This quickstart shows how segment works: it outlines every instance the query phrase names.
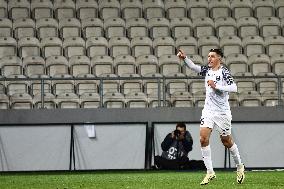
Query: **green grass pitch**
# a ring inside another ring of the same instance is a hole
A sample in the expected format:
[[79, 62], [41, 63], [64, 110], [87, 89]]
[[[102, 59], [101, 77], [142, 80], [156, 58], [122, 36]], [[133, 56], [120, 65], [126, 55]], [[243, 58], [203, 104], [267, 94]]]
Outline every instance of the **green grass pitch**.
[[40, 172], [0, 173], [0, 188], [3, 189], [69, 189], [79, 189], [83, 188], [90, 189], [193, 189], [204, 188], [213, 189], [218, 188], [223, 189], [227, 188], [229, 189], [233, 188], [244, 189], [284, 189], [284, 171], [246, 171], [246, 179], [243, 184], [236, 184], [236, 173], [233, 171], [216, 171], [217, 178], [209, 183], [208, 185], [202, 186], [199, 185], [205, 174], [205, 172], [197, 171], [198, 172], [175, 171], [87, 171], [89, 172], [83, 171], [81, 172]]

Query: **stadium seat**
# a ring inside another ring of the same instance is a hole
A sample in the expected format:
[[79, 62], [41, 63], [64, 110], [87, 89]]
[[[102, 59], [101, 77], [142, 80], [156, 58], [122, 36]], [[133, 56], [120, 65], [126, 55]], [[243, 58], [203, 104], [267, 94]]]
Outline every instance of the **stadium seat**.
[[54, 75], [61, 74], [68, 74], [69, 66], [67, 59], [63, 56], [49, 56], [46, 60], [46, 72], [49, 76], [53, 77]]
[[32, 98], [29, 94], [25, 93], [23, 93], [17, 94], [19, 93], [11, 95], [10, 100], [11, 104], [10, 105], [11, 109], [32, 109], [33, 107], [33, 102]]
[[189, 18], [183, 17], [185, 18], [174, 18], [170, 20], [170, 26], [173, 39], [174, 38], [185, 37], [192, 36], [193, 34], [193, 26], [192, 22]]
[[170, 23], [168, 19], [164, 18], [152, 18], [148, 20], [148, 26], [150, 34], [150, 37], [154, 39], [160, 37], [164, 37], [171, 36], [170, 25]]
[[6, 81], [6, 89], [7, 95], [11, 96], [12, 95], [17, 93], [18, 94], [23, 94], [28, 93], [29, 87], [29, 82], [21, 79], [26, 79], [26, 76], [16, 74], [18, 75], [10, 75], [5, 77], [8, 78], [19, 79], [21, 80], [10, 81]]
[[106, 38], [119, 37], [124, 37], [126, 36], [125, 21], [123, 19], [119, 18], [109, 18], [104, 21], [104, 26], [105, 36]]
[[114, 38], [110, 38], [109, 43], [110, 56], [115, 57], [119, 55], [130, 55], [131, 53], [130, 42], [128, 38], [124, 37], [112, 37]]
[[114, 59], [114, 66], [115, 74], [119, 75], [117, 76], [122, 76], [124, 74], [135, 74], [136, 72], [135, 58], [133, 56], [127, 55], [119, 55], [121, 56], [116, 56]]
[[225, 36], [220, 39], [220, 47], [222, 48], [223, 52], [223, 53], [225, 57], [231, 54], [235, 54], [237, 53], [241, 54], [243, 50], [242, 49], [242, 43], [241, 39], [237, 36]]
[[112, 57], [108, 56], [95, 56], [91, 58], [92, 73], [96, 76], [101, 76], [103, 74], [113, 74], [114, 72], [113, 65], [113, 61]]
[[64, 109], [73, 108], [73, 109], [76, 108], [80, 108], [80, 100], [78, 96], [76, 94], [72, 93], [64, 93], [57, 95], [56, 98], [57, 107], [60, 108]]
[[135, 57], [137, 57], [141, 55], [148, 55], [153, 54], [153, 45], [152, 40], [148, 37], [134, 37], [136, 38], [132, 38], [131, 43], [132, 55]]
[[0, 18], [7, 18], [8, 16], [8, 12], [7, 9], [8, 11], [7, 1], [5, 0], [0, 0]]
[[188, 17], [192, 19], [206, 17], [210, 16], [209, 15], [209, 8], [208, 1], [206, 0], [187, 0], [187, 1]]
[[100, 18], [104, 20], [110, 18], [115, 18], [120, 17], [121, 13], [120, 12], [120, 4], [118, 0], [107, 0], [103, 1], [99, 1], [99, 14]]
[[19, 57], [15, 56], [6, 56], [2, 58], [1, 57], [0, 62], [1, 72], [2, 76], [6, 77], [10, 75], [22, 75], [23, 73], [22, 61]]
[[[163, 99], [163, 93], [161, 93], [161, 95], [160, 99], [159, 99], [157, 94], [149, 94], [147, 100], [148, 98], [148, 104], [149, 108], [165, 107], [169, 107], [171, 106], [170, 99], [169, 95], [165, 94], [165, 99]], [[159, 106], [159, 102], [160, 100], [160, 104]]]
[[[76, 94], [80, 95], [80, 96], [84, 94], [85, 93], [89, 93], [87, 94], [94, 93], [98, 93], [98, 80], [95, 80], [95, 76], [91, 74], [81, 74], [76, 76], [78, 77], [76, 78], [84, 78], [81, 80], [75, 80], [75, 90]], [[86, 78], [85, 80], [83, 79]]]
[[254, 75], [256, 75], [261, 72], [271, 72], [271, 65], [269, 56], [268, 56], [265, 54], [253, 54], [255, 55], [251, 55], [248, 59], [248, 63], [250, 68], [250, 72]]
[[102, 37], [90, 37], [86, 40], [86, 44], [87, 56], [92, 57], [97, 56], [101, 56], [108, 55], [108, 42], [106, 38]]
[[113, 92], [109, 92], [111, 93], [105, 93], [104, 95], [104, 99], [103, 97], [104, 102], [103, 103], [105, 108], [124, 108], [125, 106], [125, 98], [123, 94], [116, 92], [117, 93]]
[[178, 18], [182, 18], [187, 17], [187, 13], [186, 4], [185, 0], [168, 0], [164, 2], [165, 9], [166, 15], [166, 17], [169, 19]]
[[234, 74], [239, 73], [248, 72], [249, 70], [249, 68], [247, 63], [248, 61], [247, 56], [246, 56], [242, 54], [231, 54], [226, 57], [226, 64], [230, 71], [232, 75], [236, 75]]
[[130, 80], [124, 79], [126, 80], [121, 80], [121, 93], [125, 95], [129, 94], [130, 93], [142, 92], [143, 88], [142, 80], [141, 80], [139, 74], [125, 73], [120, 76], [123, 77], [130, 78]]
[[277, 75], [281, 75], [279, 74], [284, 73], [284, 54], [274, 54], [274, 55], [270, 57], [271, 61], [272, 68], [272, 72], [276, 74]]
[[141, 37], [148, 36], [148, 25], [147, 21], [143, 18], [130, 18], [126, 20], [126, 26], [127, 34], [128, 38]]
[[158, 58], [164, 55], [170, 55], [175, 54], [175, 44], [174, 40], [170, 37], [160, 37], [155, 39], [154, 38], [153, 45], [154, 51], [154, 55], [158, 57]]
[[52, 85], [51, 80], [43, 80], [43, 84], [41, 81], [41, 79], [46, 79], [50, 78], [50, 76], [41, 74], [42, 75], [34, 75], [30, 76], [30, 78], [37, 79], [39, 80], [34, 80], [30, 81], [30, 94], [33, 96], [39, 95], [43, 91], [44, 94], [50, 93], [51, 95], [52, 91]]
[[206, 93], [203, 89], [203, 91], [197, 91], [193, 93], [194, 101], [194, 106], [197, 107], [204, 107], [205, 101]]
[[207, 57], [208, 53], [210, 49], [214, 49], [219, 48], [219, 41], [217, 37], [213, 36], [203, 36], [198, 39], [198, 44], [199, 54], [203, 57]]
[[281, 97], [277, 96], [279, 95], [278, 92], [279, 91], [265, 91], [261, 94], [262, 100], [263, 107], [264, 106], [275, 106], [280, 105], [280, 101], [282, 101]]
[[131, 108], [147, 108], [148, 106], [147, 98], [145, 94], [141, 92], [132, 92], [134, 93], [129, 93], [125, 95], [125, 101], [126, 107]]
[[252, 78], [252, 73], [248, 72], [239, 72], [234, 75], [235, 79], [235, 83], [236, 83], [238, 89], [238, 93], [240, 93], [244, 91], [256, 91], [256, 84], [254, 78]]
[[76, 0], [76, 12], [77, 18], [81, 19], [93, 18], [97, 18], [98, 16], [98, 5], [97, 0]]
[[10, 56], [17, 55], [17, 42], [14, 38], [10, 37], [0, 37], [0, 58], [1, 58], [5, 56]]
[[257, 18], [269, 17], [273, 17], [275, 14], [274, 5], [274, 1], [268, 0], [255, 0], [253, 1], [252, 1], [254, 12], [254, 16]]
[[[6, 18], [0, 18], [0, 37], [13, 37], [13, 28], [12, 21], [10, 19]], [[1, 7], [0, 9], [1, 11]]]
[[100, 97], [98, 93], [82, 93], [84, 94], [80, 95], [81, 108], [96, 108], [100, 107]]
[[[53, 94], [49, 93], [44, 93], [44, 101], [43, 108], [46, 109], [55, 109], [56, 107], [56, 100], [55, 100], [56, 98]], [[39, 92], [38, 94], [36, 94], [33, 98], [34, 107], [35, 109], [39, 109], [42, 108], [41, 95]]]
[[146, 95], [150, 96], [154, 96], [158, 97], [157, 96], [159, 89], [159, 81], [160, 83], [160, 93], [162, 94], [163, 91], [162, 86], [163, 83], [162, 78], [163, 76], [161, 74], [157, 73], [149, 73], [145, 75], [145, 77], [154, 78], [152, 79], [148, 79], [144, 80], [144, 87]]
[[166, 88], [167, 94], [171, 95], [175, 93], [176, 92], [187, 92], [188, 90], [188, 84], [187, 79], [182, 79], [179, 77], [185, 77], [185, 75], [181, 73], [172, 73], [174, 72], [167, 74], [166, 77], [170, 77], [174, 79], [166, 79]]
[[259, 25], [260, 35], [264, 37], [271, 36], [276, 36], [281, 35], [281, 29], [280, 22], [279, 18], [275, 17], [264, 17], [259, 19]]
[[275, 0], [275, 5], [276, 17], [280, 18], [284, 18], [284, 1], [280, 0]]
[[29, 77], [33, 75], [45, 75], [45, 60], [40, 56], [28, 56], [23, 59], [23, 64], [24, 72], [27, 77]]
[[250, 56], [256, 54], [265, 54], [265, 48], [264, 39], [260, 36], [247, 36], [242, 39], [242, 44], [244, 53], [246, 56]]
[[165, 16], [164, 4], [162, 0], [143, 0], [143, 10], [145, 19], [157, 18], [161, 17], [160, 18]]
[[192, 79], [188, 81], [189, 83], [189, 92], [193, 94], [200, 91], [204, 91], [205, 90], [205, 86], [204, 79]]
[[50, 18], [40, 18], [42, 19], [37, 19], [36, 21], [37, 37], [40, 39], [48, 37], [58, 37], [59, 35], [59, 29], [58, 21], [56, 19]]
[[[0, 81], [0, 95], [2, 94], [6, 94], [6, 90], [5, 81]], [[4, 76], [0, 76], [0, 79], [4, 78], [2, 77]], [[1, 108], [1, 101], [0, 103], [0, 110]], [[1, 96], [0, 97], [1, 100]]]
[[13, 24], [14, 38], [19, 39], [23, 37], [35, 37], [36, 35], [36, 31], [35, 24], [34, 20], [33, 20], [29, 18], [18, 18], [13, 21]]
[[188, 92], [184, 92], [176, 91], [178, 92], [174, 92], [171, 96], [171, 103], [173, 107], [192, 107], [194, 106], [194, 102], [192, 94]]
[[30, 2], [27, 0], [9, 0], [8, 3], [9, 18], [15, 20], [13, 19], [22, 18], [29, 18], [30, 16]]
[[28, 56], [40, 56], [40, 43], [38, 39], [34, 37], [22, 37], [18, 42], [18, 52], [20, 57], [24, 58]]
[[54, 16], [53, 13], [53, 4], [51, 0], [32, 0], [31, 3], [31, 10], [32, 18], [36, 20], [36, 19], [45, 18], [52, 18]]
[[253, 12], [252, 1], [250, 0], [233, 0], [232, 2], [231, 0], [232, 17], [235, 17], [233, 18], [238, 19], [242, 17], [249, 17], [253, 16]]
[[9, 109], [10, 105], [9, 97], [5, 94], [0, 93], [0, 109]]
[[215, 20], [215, 27], [216, 35], [220, 38], [221, 38], [225, 36], [232, 36], [237, 35], [237, 25], [235, 19], [231, 17], [220, 17]]
[[[75, 87], [74, 80], [70, 80], [69, 79], [72, 78], [74, 77], [68, 74], [58, 74], [53, 76], [54, 79], [60, 79], [60, 80], [52, 80], [52, 88], [53, 92], [52, 93], [57, 96], [58, 95], [68, 93], [75, 93]], [[69, 80], [67, 80], [62, 80], [62, 79], [68, 79]]]
[[160, 57], [159, 56], [158, 62], [159, 60], [160, 73], [164, 76], [166, 76], [173, 73], [181, 73], [181, 63], [179, 59], [176, 55], [164, 55]]
[[84, 55], [86, 54], [85, 43], [85, 42], [82, 38], [78, 37], [67, 37], [69, 38], [65, 38], [63, 42], [63, 49], [65, 57], [71, 58], [69, 57], [80, 55]]
[[101, 19], [97, 18], [86, 18], [81, 20], [82, 34], [84, 38], [84, 39], [88, 39], [90, 37], [103, 37], [104, 35], [103, 21]]
[[59, 20], [69, 18], [75, 18], [76, 16], [76, 8], [75, 4], [73, 0], [54, 0], [54, 15], [57, 20]]
[[143, 13], [143, 8], [142, 4], [140, 0], [122, 0], [120, 1], [121, 5], [121, 15], [123, 19], [135, 18], [139, 18], [142, 17]]
[[256, 91], [244, 91], [240, 93], [239, 92], [239, 96], [240, 106], [249, 107], [257, 107], [262, 105], [261, 102], [261, 95]]
[[209, 0], [209, 5], [210, 17], [214, 19], [221, 17], [230, 17], [231, 15], [230, 1], [228, 0], [211, 0], [210, 2]]
[[259, 35], [258, 20], [256, 18], [252, 17], [242, 17], [237, 20], [238, 33], [239, 37], [243, 38], [247, 36], [255, 36]]
[[194, 35], [195, 37], [199, 38], [203, 36], [208, 36], [215, 35], [214, 21], [211, 18], [207, 17], [201, 17], [203, 18], [199, 18], [193, 19]]
[[59, 20], [59, 27], [60, 37], [63, 39], [70, 37], [80, 37], [81, 35], [81, 23], [78, 19], [74, 18], [63, 18]]
[[[107, 93], [115, 93], [120, 92], [120, 81], [118, 80], [118, 76], [115, 74], [101, 74], [100, 77], [104, 77], [105, 79], [101, 81], [104, 83], [100, 83], [99, 89], [100, 93], [104, 94]], [[103, 91], [103, 92], [101, 91], [102, 89]]]
[[184, 36], [182, 37], [178, 37], [175, 42], [175, 45], [177, 50], [182, 49], [185, 53], [185, 54], [189, 55], [194, 54], [198, 54], [198, 52], [197, 41], [195, 37], [188, 36]]
[[45, 59], [46, 58], [50, 56], [59, 56], [63, 55], [63, 44], [60, 38], [56, 37], [46, 37], [41, 40], [41, 49], [42, 55]]
[[70, 74], [74, 76], [74, 77], [78, 77], [78, 75], [91, 74], [91, 66], [89, 57], [82, 55], [78, 55], [80, 56], [74, 56], [70, 57], [69, 62], [70, 70]]
[[159, 69], [157, 57], [153, 55], [142, 55], [136, 58], [136, 62], [138, 70], [138, 74], [140, 74], [142, 76], [146, 76], [148, 74], [154, 74], [159, 72]]
[[274, 55], [275, 54], [284, 53], [284, 37], [282, 36], [267, 36], [269, 37], [265, 37], [264, 40], [266, 49], [266, 53], [270, 56]]
[[264, 72], [260, 73], [256, 76], [261, 76], [265, 78], [256, 78], [255, 80], [257, 88], [257, 91], [261, 94], [265, 91], [277, 91], [278, 86], [277, 85], [277, 79], [275, 74], [273, 73], [269, 73]]

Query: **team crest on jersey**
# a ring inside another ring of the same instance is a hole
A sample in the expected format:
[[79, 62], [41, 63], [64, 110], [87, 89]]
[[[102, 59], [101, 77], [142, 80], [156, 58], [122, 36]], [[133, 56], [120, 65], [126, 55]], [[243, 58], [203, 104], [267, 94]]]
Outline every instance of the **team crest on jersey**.
[[220, 81], [221, 79], [221, 77], [220, 76], [216, 76], [216, 81]]

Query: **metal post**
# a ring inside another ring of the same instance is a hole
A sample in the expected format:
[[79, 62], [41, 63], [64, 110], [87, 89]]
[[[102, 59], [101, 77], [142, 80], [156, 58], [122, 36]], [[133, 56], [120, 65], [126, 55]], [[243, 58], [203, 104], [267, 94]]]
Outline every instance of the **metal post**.
[[99, 92], [100, 96], [100, 107], [103, 107], [103, 80], [104, 79], [100, 78]]
[[41, 107], [43, 110], [44, 106], [44, 80], [42, 77], [40, 81], [41, 81]]

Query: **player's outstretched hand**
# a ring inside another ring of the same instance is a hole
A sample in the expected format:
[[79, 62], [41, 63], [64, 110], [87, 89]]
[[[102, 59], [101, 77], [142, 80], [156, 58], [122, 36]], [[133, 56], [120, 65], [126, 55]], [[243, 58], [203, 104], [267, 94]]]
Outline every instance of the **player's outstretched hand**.
[[186, 55], [183, 50], [179, 49], [179, 51], [177, 55], [180, 59], [184, 60], [186, 57]]

